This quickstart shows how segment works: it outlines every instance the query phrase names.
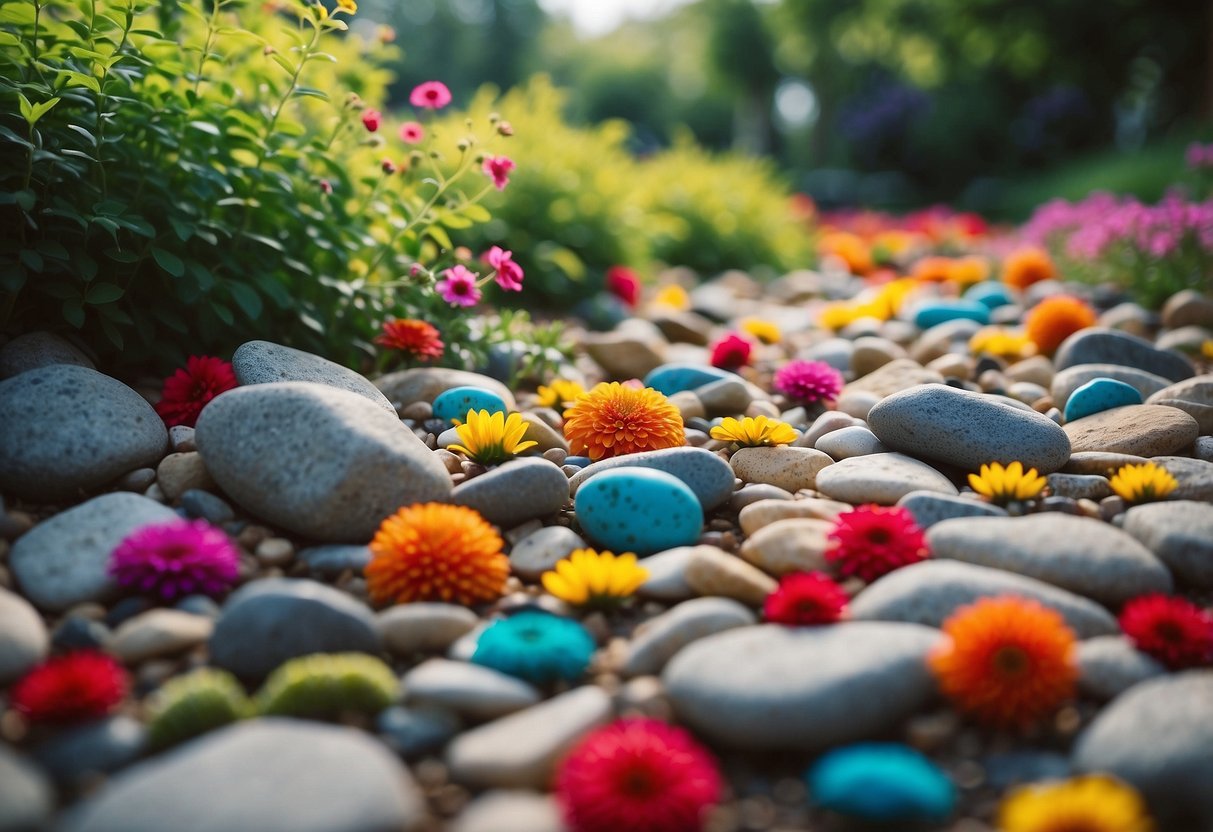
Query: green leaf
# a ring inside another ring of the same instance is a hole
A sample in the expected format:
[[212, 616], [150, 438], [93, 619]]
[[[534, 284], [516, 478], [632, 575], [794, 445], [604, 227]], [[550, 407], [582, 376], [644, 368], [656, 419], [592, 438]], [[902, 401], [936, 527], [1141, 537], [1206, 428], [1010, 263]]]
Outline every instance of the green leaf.
[[63, 244], [56, 240], [44, 239], [37, 242], [36, 247], [39, 252], [47, 257], [64, 260], [69, 259], [69, 252]]
[[21, 209], [27, 213], [31, 211], [36, 203], [36, 196], [32, 190], [26, 189], [15, 193], [15, 202]]
[[255, 320], [259, 318], [263, 308], [262, 298], [250, 287], [244, 283], [232, 281], [225, 284], [232, 298], [246, 315], [251, 319]]
[[83, 304], [81, 300], [72, 298], [64, 301], [61, 308], [64, 319], [74, 327], [78, 329], [82, 328], [85, 320], [85, 312]]
[[490, 221], [492, 217], [490, 212], [480, 204], [473, 203], [467, 205], [462, 208], [461, 212], [463, 216], [475, 223], [482, 223]]
[[13, 268], [0, 271], [0, 288], [8, 292], [15, 293], [19, 292], [27, 282], [28, 274], [24, 269], [18, 268]]
[[100, 85], [96, 77], [82, 73], [68, 70], [60, 70], [58, 73], [67, 77], [67, 87], [85, 87], [98, 94], [101, 92]]
[[117, 326], [109, 320], [102, 318], [100, 322], [102, 328], [107, 338], [116, 349], [122, 350], [124, 345], [124, 339], [120, 331]]
[[176, 255], [159, 247], [154, 246], [150, 249], [154, 259], [160, 267], [174, 277], [180, 277], [184, 274], [185, 266], [183, 261]]
[[211, 123], [202, 121], [190, 121], [188, 126], [205, 133], [215, 136], [222, 136], [220, 129], [215, 125]]
[[45, 264], [42, 256], [36, 251], [29, 249], [22, 249], [19, 254], [20, 261], [31, 271], [36, 272], [42, 272]]
[[314, 97], [326, 101], [330, 100], [328, 94], [321, 90], [308, 87], [297, 87], [292, 95], [300, 97]]
[[289, 61], [285, 56], [278, 52], [273, 52], [270, 56], [272, 60], [276, 63], [290, 75], [294, 74], [296, 70], [296, 66]]
[[91, 285], [85, 296], [85, 302], [92, 305], [100, 305], [114, 302], [122, 297], [125, 293], [123, 288], [111, 283], [101, 282]]
[[224, 305], [212, 300], [210, 303], [210, 307], [219, 319], [229, 326], [234, 325], [234, 316], [230, 309]]
[[453, 245], [446, 231], [440, 225], [433, 225], [426, 230], [426, 233], [441, 247], [446, 250], [453, 250]]

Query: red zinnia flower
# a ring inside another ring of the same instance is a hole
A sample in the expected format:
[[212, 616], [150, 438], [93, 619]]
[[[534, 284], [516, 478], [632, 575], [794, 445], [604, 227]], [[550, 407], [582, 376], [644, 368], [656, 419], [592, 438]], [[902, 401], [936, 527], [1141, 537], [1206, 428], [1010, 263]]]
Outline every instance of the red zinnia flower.
[[438, 81], [429, 81], [419, 85], [412, 90], [409, 101], [412, 106], [430, 109], [440, 109], [451, 102], [451, 94], [446, 85]]
[[1213, 615], [1183, 598], [1167, 596], [1162, 594], [1150, 594], [1133, 599], [1124, 606], [1119, 619], [1121, 627], [1137, 648], [1157, 659], [1169, 667], [1176, 670], [1204, 665], [1213, 660]]
[[847, 593], [826, 575], [818, 572], [809, 573], [801, 572], [785, 575], [776, 590], [767, 596], [764, 607], [765, 621], [792, 626], [801, 626], [834, 623], [842, 618], [848, 601]]
[[555, 791], [570, 832], [696, 832], [702, 829], [705, 811], [720, 799], [721, 781], [711, 755], [685, 730], [651, 719], [623, 719], [589, 733], [568, 755], [557, 770]]
[[375, 132], [379, 129], [381, 122], [381, 113], [377, 110], [369, 108], [364, 110], [361, 115], [361, 119], [364, 126], [369, 132]]
[[98, 718], [107, 714], [125, 697], [129, 686], [128, 676], [120, 664], [110, 656], [96, 651], [82, 651], [48, 659], [30, 671], [13, 686], [10, 697], [12, 706], [31, 722], [48, 723], [66, 723]]
[[734, 370], [749, 363], [753, 347], [752, 343], [737, 333], [729, 333], [712, 345], [710, 355], [710, 363], [716, 367], [729, 370]]
[[639, 302], [641, 289], [641, 281], [634, 271], [624, 266], [617, 266], [609, 267], [606, 273], [606, 289], [630, 308], [635, 308]]
[[375, 338], [376, 343], [391, 349], [397, 349], [424, 360], [442, 357], [444, 344], [437, 329], [427, 322], [414, 319], [387, 320], [382, 326], [382, 334]]
[[237, 383], [232, 365], [221, 359], [209, 356], [190, 356], [187, 361], [186, 367], [178, 370], [164, 382], [160, 403], [155, 404], [155, 409], [168, 427], [180, 425], [194, 427], [198, 416], [206, 404], [220, 394], [236, 387]]
[[919, 528], [910, 512], [904, 508], [867, 505], [838, 515], [829, 537], [834, 543], [824, 554], [843, 576], [857, 576], [867, 582], [871, 582], [893, 570], [926, 559], [929, 553], [923, 531]]

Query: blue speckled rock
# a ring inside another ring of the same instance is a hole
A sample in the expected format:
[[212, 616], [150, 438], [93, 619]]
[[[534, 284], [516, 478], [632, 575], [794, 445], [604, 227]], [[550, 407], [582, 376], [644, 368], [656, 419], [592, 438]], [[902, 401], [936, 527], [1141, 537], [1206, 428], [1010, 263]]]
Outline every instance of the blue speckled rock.
[[1109, 378], [1096, 378], [1082, 385], [1071, 394], [1066, 403], [1064, 414], [1065, 421], [1069, 422], [1107, 410], [1128, 405], [1139, 405], [1143, 403], [1143, 398], [1140, 392], [1129, 384]]
[[508, 411], [507, 405], [501, 397], [492, 391], [475, 387], [463, 386], [449, 389], [439, 394], [432, 403], [434, 418], [450, 421], [457, 419], [463, 421], [469, 410], [486, 410], [491, 413]]
[[586, 466], [571, 478], [569, 485], [573, 495], [586, 482], [606, 471], [627, 467], [649, 468], [673, 475], [684, 482], [696, 494], [705, 511], [710, 511], [728, 500], [734, 492], [734, 473], [728, 462], [706, 449], [686, 446], [648, 451], [605, 459]]
[[812, 801], [819, 805], [850, 816], [873, 821], [944, 820], [951, 812], [955, 802], [955, 789], [948, 777], [930, 760], [910, 747], [892, 743], [866, 743], [836, 749], [821, 757], [806, 774]]
[[710, 383], [722, 380], [738, 380], [739, 376], [731, 372], [709, 366], [685, 363], [670, 363], [656, 368], [644, 377], [644, 384], [668, 396], [678, 392], [696, 389]]
[[693, 544], [699, 537], [703, 522], [703, 510], [694, 492], [681, 480], [671, 474], [651, 469], [624, 467], [600, 473], [577, 490], [575, 505], [576, 515], [584, 532], [604, 547], [618, 553], [634, 552], [641, 556], [676, 547]]
[[914, 324], [925, 330], [940, 324], [956, 320], [971, 320], [984, 325], [988, 323], [990, 307], [978, 301], [959, 299], [926, 302], [918, 306], [914, 315]]
[[964, 299], [982, 304], [991, 309], [1011, 304], [1014, 302], [1008, 290], [1003, 284], [993, 281], [988, 281], [973, 285], [963, 295]]

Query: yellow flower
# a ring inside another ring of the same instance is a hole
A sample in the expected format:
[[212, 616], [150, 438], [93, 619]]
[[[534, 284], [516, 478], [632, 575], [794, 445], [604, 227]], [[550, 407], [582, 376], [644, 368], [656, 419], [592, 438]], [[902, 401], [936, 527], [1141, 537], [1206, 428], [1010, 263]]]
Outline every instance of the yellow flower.
[[678, 310], [684, 310], [690, 308], [690, 299], [688, 293], [680, 284], [670, 284], [660, 289], [650, 303], [656, 307], [666, 307]]
[[491, 414], [486, 410], [477, 411], [469, 410], [464, 423], [457, 422], [456, 431], [462, 443], [448, 446], [448, 450], [457, 451], [479, 463], [488, 465], [503, 462], [538, 444], [534, 441], [521, 441], [528, 427], [519, 413], [511, 413], [507, 419], [504, 413], [499, 411]]
[[337, 0], [337, 9], [352, 15], [357, 12], [357, 4], [355, 0]]
[[578, 397], [586, 392], [582, 385], [574, 381], [559, 379], [554, 379], [549, 386], [539, 386], [537, 393], [537, 404], [544, 407], [563, 408], [570, 406]]
[[790, 444], [798, 437], [795, 430], [786, 423], [763, 416], [746, 417], [741, 420], [733, 418], [724, 418], [719, 426], [713, 427], [710, 432], [711, 437], [720, 441], [735, 442], [744, 447], [758, 447]]
[[552, 595], [574, 605], [581, 606], [610, 606], [630, 597], [649, 576], [648, 570], [638, 565], [636, 554], [628, 553], [617, 556], [608, 551], [598, 552], [589, 548], [574, 550], [568, 557], [556, 563], [554, 571], [545, 572], [542, 576], [543, 587]]
[[1201, 354], [1204, 359], [1211, 361], [1213, 361], [1213, 339], [1204, 340], [1201, 347]]
[[982, 257], [972, 256], [953, 259], [948, 271], [948, 278], [962, 286], [968, 286], [986, 280], [990, 273], [990, 264]]
[[969, 351], [975, 355], [987, 354], [1010, 361], [1016, 361], [1033, 355], [1036, 351], [1035, 343], [1024, 333], [1008, 328], [995, 326], [982, 328], [972, 336], [969, 342]]
[[1166, 469], [1151, 462], [1139, 464], [1129, 464], [1121, 467], [1110, 480], [1110, 487], [1127, 503], [1141, 503], [1162, 500], [1178, 487], [1178, 482]]
[[1002, 832], [1071, 832], [1076, 829], [1085, 832], [1151, 832], [1154, 827], [1143, 800], [1135, 789], [1108, 776], [1090, 775], [1053, 783], [1030, 785], [1015, 790], [1002, 802], [998, 817], [998, 829]]
[[[757, 318], [746, 318], [739, 323], [739, 329], [743, 332], [752, 336], [765, 344], [775, 344], [782, 340], [782, 334], [778, 325], [771, 321]], [[1209, 341], [1210, 345], [1213, 346], [1213, 341]]]
[[853, 305], [843, 302], [835, 302], [825, 305], [818, 314], [818, 322], [822, 327], [833, 330], [840, 330], [858, 318]]
[[1034, 499], [1040, 495], [1046, 485], [1046, 480], [1038, 474], [1035, 468], [1030, 469], [1025, 473], [1022, 463], [1015, 461], [1004, 468], [1000, 463], [994, 462], [981, 466], [980, 474], [969, 474], [968, 481], [973, 489], [992, 503], [1002, 505], [1015, 501], [1024, 501]]

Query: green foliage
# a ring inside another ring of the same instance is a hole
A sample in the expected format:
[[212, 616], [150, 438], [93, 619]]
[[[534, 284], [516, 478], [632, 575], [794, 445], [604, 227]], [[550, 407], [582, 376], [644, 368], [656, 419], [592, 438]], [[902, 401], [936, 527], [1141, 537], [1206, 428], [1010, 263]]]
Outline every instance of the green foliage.
[[398, 698], [400, 691], [396, 676], [386, 664], [373, 656], [357, 653], [317, 654], [293, 659], [283, 664], [272, 673], [256, 696], [257, 709], [264, 715], [281, 715], [322, 719], [336, 717], [344, 713], [377, 714]]
[[153, 747], [161, 748], [176, 744], [249, 716], [253, 709], [243, 689], [234, 677], [225, 671], [203, 667], [168, 681], [149, 698], [149, 739]]

